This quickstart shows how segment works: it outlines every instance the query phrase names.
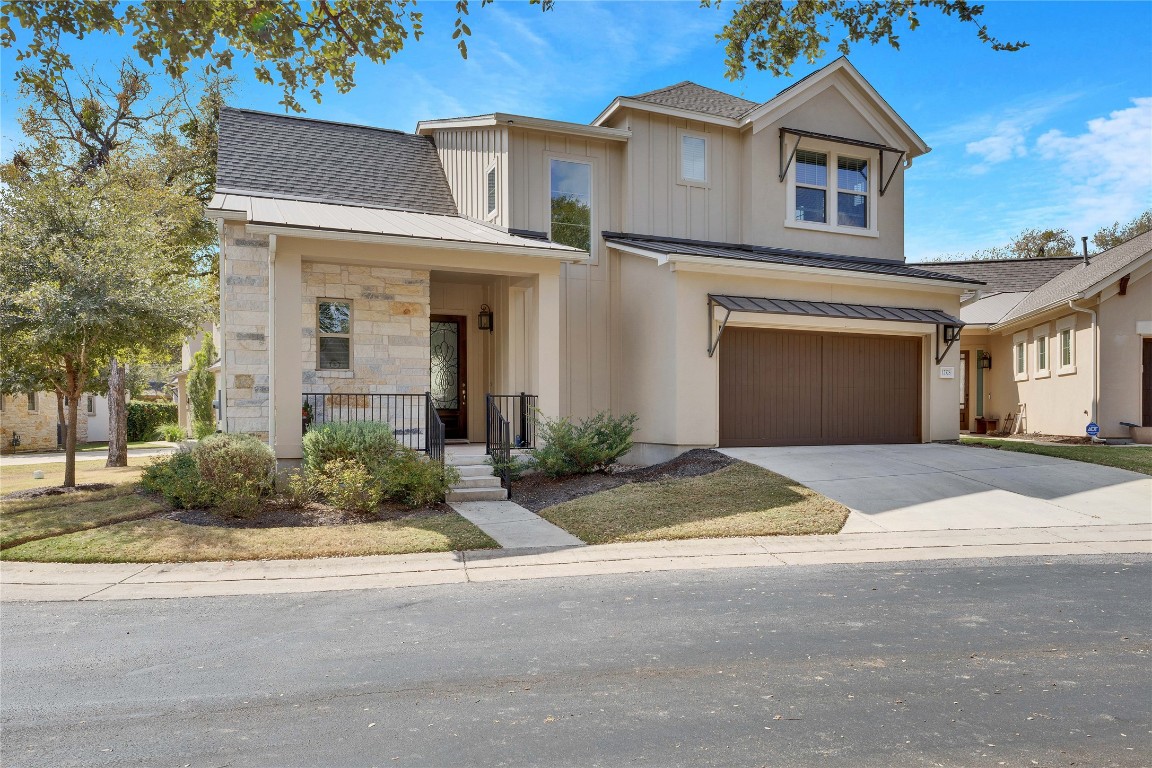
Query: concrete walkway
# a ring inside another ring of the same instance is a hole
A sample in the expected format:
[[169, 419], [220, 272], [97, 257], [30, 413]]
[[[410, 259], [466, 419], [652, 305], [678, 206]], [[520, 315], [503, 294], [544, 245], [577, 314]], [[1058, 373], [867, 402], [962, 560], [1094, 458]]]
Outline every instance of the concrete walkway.
[[948, 530], [691, 540], [527, 550], [496, 550], [330, 559], [162, 564], [73, 565], [67, 564], [0, 562], [0, 601], [42, 601], [113, 600], [318, 592], [662, 571], [941, 560], [948, 559], [1115, 554], [1152, 555], [1152, 523], [1129, 525], [1007, 528], [988, 530]]
[[[17, 466], [50, 463], [65, 463], [66, 457], [63, 451], [52, 451], [50, 452], [24, 453], [0, 456], [0, 466]], [[127, 452], [129, 458], [148, 457], [163, 455], [174, 452], [178, 447], [174, 444], [169, 447], [145, 448], [129, 448]], [[77, 462], [96, 461], [107, 462], [107, 449], [77, 452], [76, 457]]]
[[505, 549], [573, 547], [584, 546], [584, 542], [571, 534], [512, 501], [490, 501], [450, 502], [452, 508], [487, 534]]

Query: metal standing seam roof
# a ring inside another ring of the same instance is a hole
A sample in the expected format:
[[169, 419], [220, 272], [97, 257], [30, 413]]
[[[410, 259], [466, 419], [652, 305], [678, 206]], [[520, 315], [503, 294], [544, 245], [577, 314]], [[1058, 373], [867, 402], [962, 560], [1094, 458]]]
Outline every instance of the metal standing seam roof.
[[823, 302], [710, 294], [709, 299], [720, 307], [735, 312], [741, 312], [811, 316], [847, 319], [876, 320], [935, 324], [939, 325], [962, 326], [962, 321], [941, 310]]
[[249, 224], [297, 228], [354, 234], [379, 235], [500, 246], [512, 246], [544, 252], [562, 252], [582, 259], [584, 252], [567, 246], [520, 236], [455, 215], [443, 215], [303, 201], [217, 193], [209, 204], [209, 210], [243, 212]]
[[943, 281], [976, 286], [979, 282], [967, 277], [933, 272], [908, 265], [900, 261], [817, 253], [751, 245], [716, 243], [622, 233], [603, 232], [603, 236], [609, 245], [615, 244], [664, 255], [683, 255], [819, 268]]

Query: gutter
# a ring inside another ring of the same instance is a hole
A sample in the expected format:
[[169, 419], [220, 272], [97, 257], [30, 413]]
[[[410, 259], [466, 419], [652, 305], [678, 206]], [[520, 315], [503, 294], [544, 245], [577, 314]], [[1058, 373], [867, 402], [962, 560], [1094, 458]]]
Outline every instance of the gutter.
[[[1092, 390], [1091, 413], [1091, 422], [1098, 424], [1098, 402], [1099, 380], [1098, 351], [1098, 329], [1097, 314], [1095, 310], [1084, 308], [1077, 306], [1074, 299], [1068, 299], [1067, 306], [1074, 311], [1089, 314], [1091, 318], [1092, 342]], [[1093, 435], [1090, 440], [1095, 443], [1104, 441]]]

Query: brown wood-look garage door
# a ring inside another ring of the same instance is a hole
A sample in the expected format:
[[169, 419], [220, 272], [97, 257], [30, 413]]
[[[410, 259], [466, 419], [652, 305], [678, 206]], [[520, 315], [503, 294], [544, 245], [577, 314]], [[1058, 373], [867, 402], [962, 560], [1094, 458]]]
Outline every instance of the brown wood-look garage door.
[[728, 327], [720, 344], [720, 446], [757, 446], [920, 442], [921, 344], [919, 338], [775, 330]]

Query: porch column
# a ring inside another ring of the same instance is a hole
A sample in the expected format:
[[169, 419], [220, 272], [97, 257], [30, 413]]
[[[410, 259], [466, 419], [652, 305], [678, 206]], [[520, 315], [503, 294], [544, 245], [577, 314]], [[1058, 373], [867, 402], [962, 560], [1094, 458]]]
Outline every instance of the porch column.
[[560, 398], [561, 350], [560, 277], [558, 273], [552, 274], [540, 274], [537, 279], [536, 302], [535, 312], [536, 316], [535, 393], [539, 397], [538, 406], [546, 417], [554, 419], [564, 415], [560, 413]]
[[273, 304], [271, 314], [274, 320], [272, 365], [269, 385], [272, 392], [274, 429], [273, 448], [277, 459], [295, 460], [302, 458], [302, 422], [301, 418], [302, 398], [302, 283], [301, 258], [299, 254], [280, 252], [275, 257]]

